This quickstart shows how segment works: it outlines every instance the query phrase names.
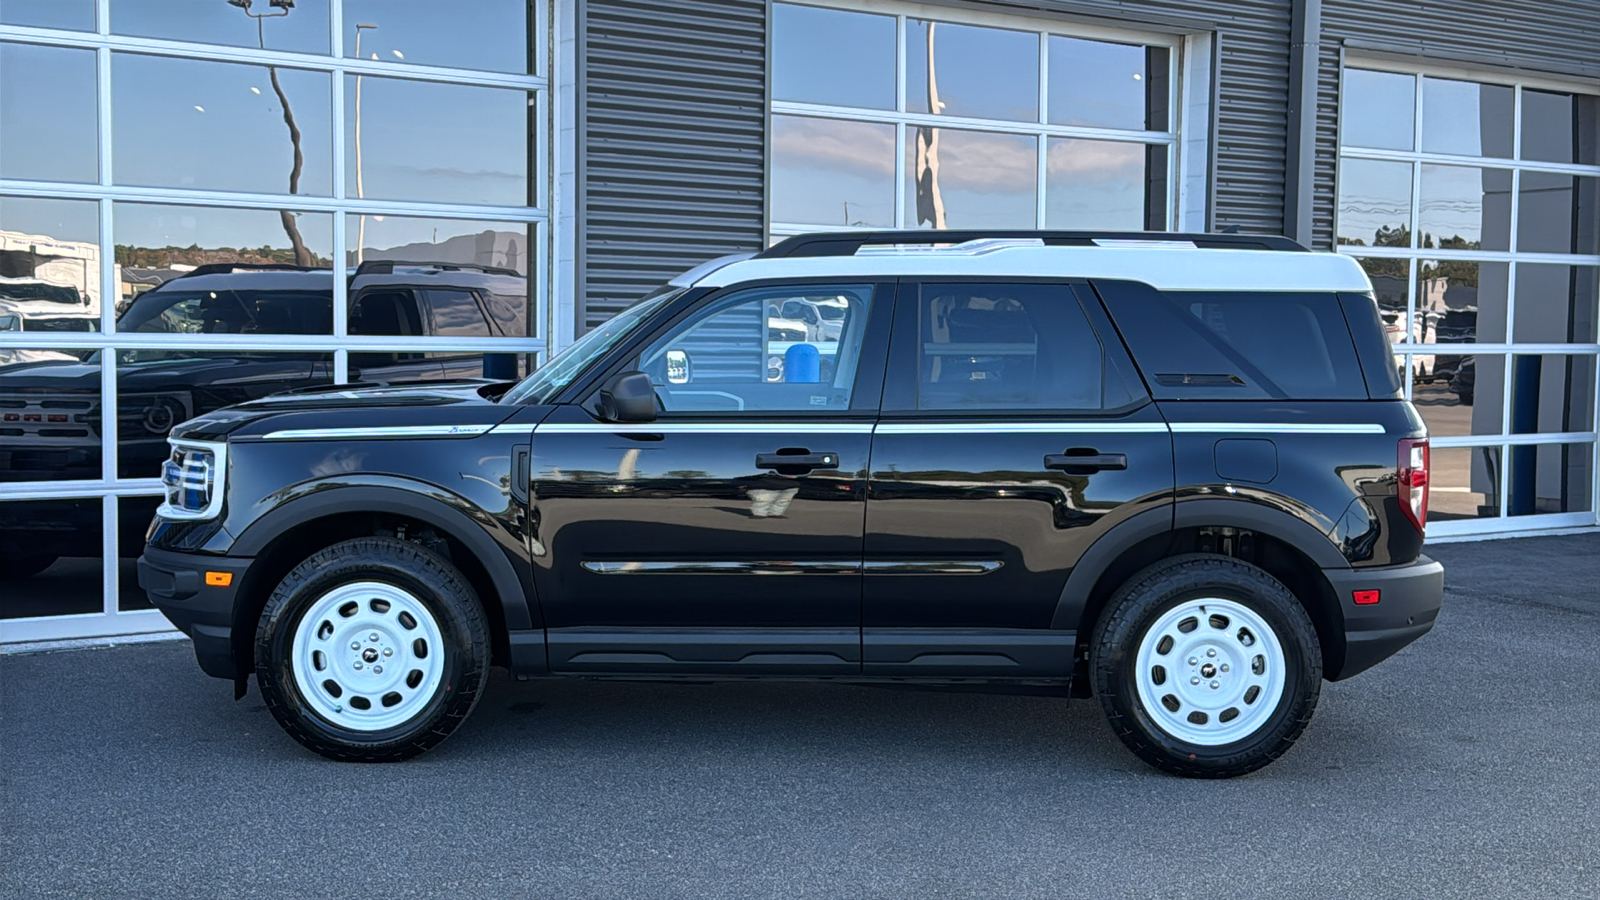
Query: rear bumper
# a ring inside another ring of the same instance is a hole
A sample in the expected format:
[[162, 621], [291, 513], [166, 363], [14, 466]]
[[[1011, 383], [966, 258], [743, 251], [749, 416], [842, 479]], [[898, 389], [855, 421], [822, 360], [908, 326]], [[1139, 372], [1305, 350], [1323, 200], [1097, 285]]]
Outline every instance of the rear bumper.
[[[139, 584], [154, 605], [179, 629], [192, 638], [198, 663], [208, 675], [234, 680], [239, 672], [232, 645], [232, 626], [235, 596], [253, 559], [223, 557], [158, 550], [147, 547], [137, 564]], [[206, 584], [206, 572], [222, 572], [232, 576], [227, 586]]]
[[[1443, 567], [1424, 555], [1412, 563], [1399, 566], [1330, 570], [1323, 570], [1340, 601], [1344, 622], [1346, 645], [1344, 660], [1338, 671], [1326, 673], [1329, 680], [1341, 680], [1362, 672], [1394, 654], [1432, 628], [1442, 604], [1443, 590]], [[1354, 592], [1379, 590], [1379, 603], [1360, 605], [1354, 602]]]

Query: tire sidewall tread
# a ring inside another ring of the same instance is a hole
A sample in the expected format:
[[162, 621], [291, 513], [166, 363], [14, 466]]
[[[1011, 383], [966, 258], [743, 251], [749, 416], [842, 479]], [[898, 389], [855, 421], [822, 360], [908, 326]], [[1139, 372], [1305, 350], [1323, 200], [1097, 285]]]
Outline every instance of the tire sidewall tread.
[[[1315, 711], [1322, 679], [1322, 658], [1315, 629], [1303, 605], [1281, 582], [1252, 564], [1231, 557], [1198, 553], [1177, 556], [1156, 563], [1131, 576], [1111, 597], [1094, 630], [1090, 643], [1090, 671], [1095, 693], [1112, 728], [1125, 745], [1147, 763], [1166, 772], [1187, 777], [1226, 778], [1253, 772], [1282, 756], [1302, 734]], [[1273, 717], [1255, 733], [1235, 743], [1217, 746], [1193, 745], [1169, 736], [1156, 727], [1137, 696], [1133, 661], [1141, 634], [1166, 610], [1198, 595], [1216, 596], [1247, 604], [1274, 629], [1285, 654], [1286, 677], [1283, 696]]]
[[[488, 627], [478, 599], [465, 577], [445, 558], [417, 544], [388, 537], [365, 537], [345, 541], [320, 550], [296, 566], [273, 591], [256, 625], [255, 670], [266, 706], [280, 725], [298, 742], [326, 758], [352, 762], [388, 762], [412, 758], [436, 746], [451, 735], [477, 704], [487, 679], [490, 657]], [[361, 580], [385, 581], [407, 589], [434, 614], [443, 638], [446, 661], [440, 692], [419, 715], [408, 722], [376, 733], [342, 729], [308, 709], [302, 699], [289, 667], [293, 633], [301, 618], [317, 598], [338, 585]]]

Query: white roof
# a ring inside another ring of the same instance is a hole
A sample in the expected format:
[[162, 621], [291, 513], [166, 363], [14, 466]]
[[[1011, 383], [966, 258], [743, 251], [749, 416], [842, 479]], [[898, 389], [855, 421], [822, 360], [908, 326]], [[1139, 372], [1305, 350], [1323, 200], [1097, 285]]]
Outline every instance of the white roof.
[[1236, 249], [1203, 249], [1181, 242], [1112, 242], [1099, 246], [1049, 246], [1030, 240], [988, 240], [938, 248], [908, 246], [866, 247], [855, 255], [781, 258], [751, 258], [732, 261], [704, 273], [693, 282], [696, 286], [719, 287], [754, 280], [823, 277], [846, 279], [911, 276], [1098, 278], [1137, 281], [1162, 290], [1307, 291], [1372, 291], [1367, 275], [1354, 258], [1330, 253]]

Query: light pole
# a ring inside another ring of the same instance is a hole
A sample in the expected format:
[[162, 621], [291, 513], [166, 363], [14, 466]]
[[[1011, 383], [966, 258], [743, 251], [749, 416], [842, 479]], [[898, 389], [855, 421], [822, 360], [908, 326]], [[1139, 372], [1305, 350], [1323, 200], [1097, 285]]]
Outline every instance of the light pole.
[[[354, 118], [354, 144], [357, 198], [364, 198], [364, 188], [362, 172], [361, 117], [362, 75], [358, 72], [355, 83]], [[358, 265], [364, 260], [365, 225], [366, 215], [362, 212], [358, 217], [358, 228], [356, 258]], [[361, 59], [361, 33], [363, 29], [376, 29], [378, 25], [367, 23], [355, 23], [355, 59]]]
[[[268, 65], [270, 82], [284, 110], [284, 120], [289, 131], [293, 150], [293, 159], [289, 180], [289, 194], [297, 194], [304, 161], [301, 145], [301, 133], [294, 119], [287, 95], [281, 86], [275, 66]], [[260, 14], [251, 12], [252, 0], [226, 0], [229, 4], [239, 8], [249, 17], [256, 20], [258, 25], [258, 46], [264, 50], [264, 19], [287, 16], [294, 8], [294, 0], [268, 0], [269, 7], [278, 11]], [[280, 219], [291, 244], [296, 265], [310, 267], [313, 262], [312, 255], [306, 247], [292, 213], [287, 210], [279, 210]]]

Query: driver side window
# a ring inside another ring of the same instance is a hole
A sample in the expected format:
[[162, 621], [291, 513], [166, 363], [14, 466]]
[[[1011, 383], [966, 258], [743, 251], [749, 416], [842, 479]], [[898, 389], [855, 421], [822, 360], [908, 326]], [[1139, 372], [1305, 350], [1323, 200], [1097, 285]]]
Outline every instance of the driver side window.
[[690, 314], [642, 351], [635, 366], [650, 376], [664, 413], [720, 413], [789, 411], [840, 411], [848, 409], [872, 297], [870, 285], [801, 285], [787, 287], [751, 289], [716, 299]]

